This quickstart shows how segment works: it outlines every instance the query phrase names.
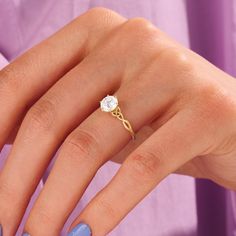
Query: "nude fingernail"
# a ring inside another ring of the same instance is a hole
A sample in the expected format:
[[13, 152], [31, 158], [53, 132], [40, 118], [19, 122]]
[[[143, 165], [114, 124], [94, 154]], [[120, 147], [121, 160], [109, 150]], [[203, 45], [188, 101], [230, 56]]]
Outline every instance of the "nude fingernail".
[[91, 230], [89, 226], [90, 225], [88, 225], [84, 223], [79, 223], [76, 227], [75, 225], [75, 229], [74, 227], [73, 230], [67, 235], [70, 236], [91, 236], [92, 232], [91, 234]]

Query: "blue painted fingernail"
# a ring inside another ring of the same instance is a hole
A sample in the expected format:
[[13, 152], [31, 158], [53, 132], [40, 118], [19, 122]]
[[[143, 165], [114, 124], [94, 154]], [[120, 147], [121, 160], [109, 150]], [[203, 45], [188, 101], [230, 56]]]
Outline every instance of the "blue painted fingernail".
[[2, 226], [0, 224], [0, 236], [3, 236], [2, 230]]
[[23, 236], [31, 236], [27, 233], [24, 233]]
[[68, 235], [69, 236], [91, 236], [92, 232], [91, 234], [91, 230], [89, 226], [90, 225], [88, 225], [84, 223], [81, 223], [77, 225]]

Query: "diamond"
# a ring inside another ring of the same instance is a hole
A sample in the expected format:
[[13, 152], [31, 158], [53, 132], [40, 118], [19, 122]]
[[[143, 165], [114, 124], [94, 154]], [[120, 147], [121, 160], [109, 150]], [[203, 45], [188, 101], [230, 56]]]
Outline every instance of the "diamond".
[[102, 101], [100, 101], [100, 106], [102, 111], [109, 112], [113, 111], [118, 105], [118, 100], [115, 96], [107, 95], [108, 96], [104, 97]]

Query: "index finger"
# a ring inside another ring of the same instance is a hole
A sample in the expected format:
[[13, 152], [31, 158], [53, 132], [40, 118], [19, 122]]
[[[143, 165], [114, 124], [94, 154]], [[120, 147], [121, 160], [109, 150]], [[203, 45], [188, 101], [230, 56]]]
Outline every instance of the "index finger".
[[[0, 121], [1, 125], [0, 134], [0, 149], [4, 144], [17, 122], [21, 120], [28, 108], [40, 97], [58, 80], [66, 73], [83, 59], [89, 52], [100, 40], [106, 34], [113, 28], [123, 22], [124, 18], [116, 13], [102, 8], [94, 8], [82, 15], [54, 34], [19, 57], [10, 64], [0, 71]], [[99, 17], [102, 13], [103, 17]]]

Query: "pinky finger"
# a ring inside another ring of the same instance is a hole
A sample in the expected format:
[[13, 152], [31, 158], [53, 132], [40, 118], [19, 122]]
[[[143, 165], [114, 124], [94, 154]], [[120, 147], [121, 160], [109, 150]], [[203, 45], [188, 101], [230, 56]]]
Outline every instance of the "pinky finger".
[[204, 150], [205, 143], [201, 141], [202, 131], [197, 127], [193, 123], [186, 111], [180, 111], [146, 140], [136, 149], [129, 155], [117, 173], [108, 185], [97, 194], [83, 211], [73, 224], [69, 236], [102, 236], [106, 235], [133, 209], [159, 182], [169, 174], [173, 172], [182, 165], [196, 156]]

